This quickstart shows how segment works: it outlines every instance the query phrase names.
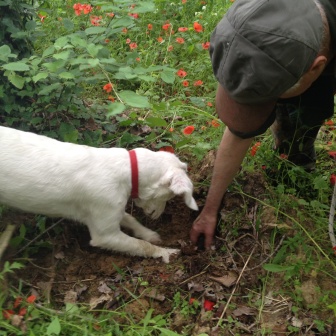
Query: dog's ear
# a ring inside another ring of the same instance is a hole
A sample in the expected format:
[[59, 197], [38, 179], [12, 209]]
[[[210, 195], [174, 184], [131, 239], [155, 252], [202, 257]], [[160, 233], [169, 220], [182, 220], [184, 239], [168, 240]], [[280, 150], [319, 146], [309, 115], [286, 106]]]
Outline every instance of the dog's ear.
[[170, 182], [169, 189], [176, 195], [184, 195], [184, 200], [187, 206], [190, 208], [194, 210], [198, 210], [198, 207], [195, 200], [192, 196], [193, 189], [193, 185], [191, 181], [183, 170], [179, 169], [180, 170], [174, 170], [170, 177]]

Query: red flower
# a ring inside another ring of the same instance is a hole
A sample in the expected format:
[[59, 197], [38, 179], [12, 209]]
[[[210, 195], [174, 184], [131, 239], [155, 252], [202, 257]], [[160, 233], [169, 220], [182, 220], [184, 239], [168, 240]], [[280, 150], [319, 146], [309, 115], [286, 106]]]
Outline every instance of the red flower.
[[14, 302], [13, 307], [16, 308], [20, 306], [22, 302], [22, 298], [21, 297], [17, 297]]
[[138, 19], [139, 18], [139, 14], [137, 13], [129, 13], [127, 14], [135, 19]]
[[281, 159], [288, 159], [288, 155], [287, 155], [283, 153], [281, 153], [280, 156]]
[[329, 120], [325, 122], [325, 125], [333, 126], [334, 124], [333, 120]]
[[207, 106], [212, 107], [214, 105], [210, 102], [207, 102]]
[[200, 86], [204, 83], [200, 80], [196, 80], [198, 81], [195, 81], [193, 85], [196, 86]]
[[202, 48], [206, 50], [209, 49], [210, 45], [210, 42], [204, 42], [206, 43], [202, 43]]
[[188, 31], [188, 28], [186, 27], [179, 27], [178, 30], [179, 32], [183, 32]]
[[152, 24], [148, 24], [147, 27], [148, 30], [152, 30], [153, 29], [153, 25]]
[[129, 44], [131, 41], [131, 39], [127, 38], [126, 40], [126, 44]]
[[330, 179], [331, 186], [332, 184], [334, 186], [336, 183], [336, 175], [335, 174], [331, 174]]
[[136, 43], [130, 43], [129, 46], [131, 50], [136, 49], [138, 47]]
[[2, 313], [4, 318], [9, 320], [11, 317], [11, 316], [15, 314], [15, 312], [13, 310], [9, 309], [5, 310], [3, 310]]
[[188, 0], [182, 0], [182, 4], [185, 4], [187, 1]]
[[167, 48], [168, 51], [171, 51], [175, 48], [171, 45], [169, 45]]
[[190, 298], [189, 303], [191, 305], [194, 303], [192, 302], [198, 301], [194, 298]]
[[127, 33], [128, 31], [128, 29], [127, 28], [123, 28], [122, 31], [123, 33]]
[[168, 24], [164, 24], [162, 27], [163, 30], [168, 30], [171, 25], [170, 23], [166, 23]]
[[32, 295], [30, 296], [26, 299], [27, 304], [28, 303], [32, 303], [36, 300], [36, 296], [34, 295]]
[[116, 15], [112, 12], [110, 13], [106, 13], [106, 15], [112, 18]]
[[20, 308], [18, 315], [21, 316], [22, 316], [26, 315], [27, 311], [28, 310], [24, 307], [22, 308]]
[[213, 310], [213, 308], [215, 304], [216, 303], [205, 299], [204, 302], [203, 306], [205, 310], [205, 311], [209, 311]]
[[176, 37], [176, 42], [180, 44], [182, 44], [186, 41], [182, 38], [178, 37], [177, 39]]
[[179, 69], [177, 72], [177, 76], [181, 77], [179, 78], [185, 78], [183, 77], [187, 76], [187, 72], [182, 69]]
[[189, 135], [193, 133], [195, 129], [195, 127], [191, 125], [189, 126], [188, 126], [184, 128], [183, 132], [185, 135]]
[[202, 32], [203, 30], [203, 29], [202, 25], [197, 22], [194, 22], [193, 27], [194, 25], [194, 30], [197, 32]]
[[108, 96], [108, 100], [112, 102], [115, 102], [115, 98], [112, 96]]
[[113, 87], [111, 83], [107, 83], [107, 84], [103, 86], [103, 90], [104, 90], [108, 93], [110, 93], [111, 92]]
[[164, 151], [172, 153], [174, 153], [174, 148], [171, 146], [165, 146], [163, 147], [162, 147], [158, 150], [160, 151]]
[[138, 62], [140, 62], [141, 61], [140, 57], [137, 57], [136, 60]]
[[161, 43], [164, 41], [162, 37], [161, 36], [157, 38], [157, 40], [160, 44]]
[[250, 152], [251, 156], [255, 156], [255, 155], [259, 148], [261, 144], [261, 142], [256, 142], [258, 143], [255, 143], [252, 147]]
[[174, 128], [172, 127], [168, 130], [171, 132], [175, 131], [174, 130]]
[[189, 86], [189, 82], [186, 80], [182, 82], [182, 84], [184, 87], [188, 87]]
[[328, 154], [332, 159], [336, 160], [336, 151], [329, 151]]

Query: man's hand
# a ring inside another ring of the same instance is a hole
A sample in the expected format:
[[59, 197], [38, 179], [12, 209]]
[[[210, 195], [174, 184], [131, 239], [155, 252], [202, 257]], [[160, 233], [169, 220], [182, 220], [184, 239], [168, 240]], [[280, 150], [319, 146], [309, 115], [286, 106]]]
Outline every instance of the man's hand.
[[201, 213], [194, 222], [192, 228], [190, 232], [190, 238], [192, 242], [192, 243], [197, 244], [198, 239], [200, 238], [201, 234], [204, 234], [205, 240], [204, 246], [206, 249], [210, 249], [213, 239], [217, 222], [217, 217], [207, 213], [203, 210]]

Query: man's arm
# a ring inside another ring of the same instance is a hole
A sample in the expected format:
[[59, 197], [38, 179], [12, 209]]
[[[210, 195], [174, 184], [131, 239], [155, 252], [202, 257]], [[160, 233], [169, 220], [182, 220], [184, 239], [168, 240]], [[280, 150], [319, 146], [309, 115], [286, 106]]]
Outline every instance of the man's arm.
[[229, 185], [238, 171], [245, 155], [254, 138], [242, 139], [236, 136], [226, 127], [220, 145], [217, 152], [210, 188], [207, 196], [205, 205], [201, 213], [193, 224], [190, 234], [191, 241], [196, 244], [200, 234], [205, 234], [205, 248], [209, 249], [212, 242], [217, 222], [217, 215], [224, 195]]

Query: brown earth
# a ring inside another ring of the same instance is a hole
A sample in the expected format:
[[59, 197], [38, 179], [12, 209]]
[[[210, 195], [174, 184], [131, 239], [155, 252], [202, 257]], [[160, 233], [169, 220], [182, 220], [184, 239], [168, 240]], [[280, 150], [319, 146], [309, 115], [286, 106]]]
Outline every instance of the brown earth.
[[[40, 302], [50, 302], [57, 308], [61, 308], [65, 302], [88, 304], [92, 309], [97, 308], [113, 310], [123, 305], [126, 313], [131, 315], [134, 321], [141, 321], [149, 308], [154, 308], [154, 314], [171, 314], [170, 330], [186, 335], [198, 335], [203, 332], [212, 335], [258, 335], [267, 330], [269, 335], [336, 335], [335, 327], [326, 322], [325, 331], [319, 332], [314, 320], [328, 321], [332, 316], [331, 312], [320, 311], [320, 315], [308, 307], [318, 304], [319, 296], [316, 287], [331, 289], [335, 286], [330, 280], [313, 276], [303, 279], [300, 290], [306, 307], [294, 313], [292, 307], [296, 304], [290, 296], [283, 273], [278, 273], [263, 287], [266, 271], [261, 266], [269, 261], [283, 243], [284, 234], [288, 236], [296, 234], [289, 222], [280, 223], [272, 209], [264, 207], [252, 199], [229, 191], [224, 200], [225, 211], [221, 212], [222, 221], [231, 225], [223, 225], [216, 236], [214, 248], [210, 251], [196, 250], [189, 242], [189, 231], [197, 213], [188, 209], [179, 198], [171, 200], [160, 219], [153, 221], [145, 217], [140, 210], [133, 208], [129, 203], [129, 210], [145, 225], [160, 234], [166, 247], [180, 248], [182, 253], [169, 264], [165, 264], [160, 260], [126, 256], [89, 246], [90, 237], [86, 227], [64, 220], [52, 230], [44, 234], [39, 240], [51, 243], [52, 248], [39, 247], [35, 253], [32, 248], [36, 241], [17, 254], [29, 241], [24, 241], [15, 249], [9, 247], [5, 253], [8, 260], [24, 260], [26, 267], [16, 272], [13, 281], [23, 280], [24, 291], [38, 295]], [[201, 184], [209, 177], [215, 154], [211, 151], [201, 167], [195, 167], [190, 177], [199, 183], [194, 194], [201, 208], [207, 188]], [[266, 185], [262, 174], [256, 173], [243, 176], [241, 183], [243, 191], [262, 200]], [[24, 223], [28, 226], [37, 221], [35, 216], [6, 211], [2, 218], [2, 223]], [[292, 327], [299, 331], [290, 333]], [[191, 304], [193, 300], [200, 304]]]

